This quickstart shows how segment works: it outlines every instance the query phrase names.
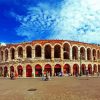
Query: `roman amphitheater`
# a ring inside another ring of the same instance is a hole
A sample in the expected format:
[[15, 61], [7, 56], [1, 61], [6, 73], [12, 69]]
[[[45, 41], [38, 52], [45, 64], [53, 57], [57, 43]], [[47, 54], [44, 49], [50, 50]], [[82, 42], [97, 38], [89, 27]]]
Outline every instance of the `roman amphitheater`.
[[47, 71], [51, 73], [50, 74], [51, 76], [58, 75], [59, 72], [62, 72], [64, 76], [67, 73], [69, 73], [74, 76], [77, 72], [77, 74], [83, 73], [81, 74], [84, 75], [86, 74], [86, 70], [88, 70], [89, 75], [94, 74], [98, 72], [100, 72], [100, 63], [99, 65], [100, 57], [100, 46], [93, 44], [91, 44], [79, 42], [64, 40], [36, 40], [31, 42], [27, 42], [12, 44], [8, 44], [4, 46], [1, 45], [0, 48], [0, 76], [8, 77], [7, 76], [8, 74], [9, 76], [11, 72], [13, 72], [18, 75], [16, 76], [19, 77], [40, 77], [42, 74], [43, 73]]

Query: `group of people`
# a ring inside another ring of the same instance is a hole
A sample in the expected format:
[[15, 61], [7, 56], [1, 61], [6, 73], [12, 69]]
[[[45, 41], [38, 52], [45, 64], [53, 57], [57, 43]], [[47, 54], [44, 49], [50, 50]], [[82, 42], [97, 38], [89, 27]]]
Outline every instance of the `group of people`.
[[42, 80], [45, 81], [51, 80], [50, 77], [50, 73], [48, 72], [44, 72], [46, 73], [42, 73]]

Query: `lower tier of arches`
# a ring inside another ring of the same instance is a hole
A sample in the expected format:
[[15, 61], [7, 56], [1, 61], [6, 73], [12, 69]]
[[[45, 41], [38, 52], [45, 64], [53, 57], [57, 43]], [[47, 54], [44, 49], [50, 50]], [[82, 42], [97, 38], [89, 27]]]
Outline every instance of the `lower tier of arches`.
[[41, 64], [37, 64], [34, 66], [33, 66], [29, 64], [28, 64], [25, 66], [20, 65], [14, 66], [0, 66], [0, 76], [9, 77], [11, 75], [12, 71], [16, 77], [40, 77], [44, 74], [46, 74], [46, 72], [50, 73], [50, 76], [59, 76], [59, 73], [63, 75], [74, 75], [72, 76], [77, 75], [81, 75], [79, 74], [84, 75], [86, 75], [88, 73], [90, 75], [92, 75], [96, 73], [100, 73], [100, 65], [98, 64], [90, 64], [84, 65], [86, 64], [81, 64], [81, 68], [79, 64], [72, 64], [74, 65], [66, 64], [62, 65], [60, 64], [56, 64], [53, 66], [50, 64], [45, 64], [43, 67]]

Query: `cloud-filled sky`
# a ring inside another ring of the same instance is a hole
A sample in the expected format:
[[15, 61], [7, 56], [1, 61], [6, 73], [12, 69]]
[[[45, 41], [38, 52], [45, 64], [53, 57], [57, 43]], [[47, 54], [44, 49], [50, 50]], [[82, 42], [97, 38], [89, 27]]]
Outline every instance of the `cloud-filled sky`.
[[8, 43], [17, 42], [28, 41], [44, 39], [58, 39], [71, 40], [83, 42], [94, 43], [100, 44], [100, 0], [0, 0], [0, 42], [4, 42]]

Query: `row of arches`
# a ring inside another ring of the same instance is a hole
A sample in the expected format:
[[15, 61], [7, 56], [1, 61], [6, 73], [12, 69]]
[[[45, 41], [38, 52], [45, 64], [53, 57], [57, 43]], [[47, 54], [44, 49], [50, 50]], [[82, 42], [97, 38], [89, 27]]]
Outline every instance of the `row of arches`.
[[[35, 74], [36, 78], [37, 77], [41, 77], [42, 75], [42, 73], [47, 72], [49, 72], [51, 76], [56, 75], [54, 76], [58, 76], [59, 72], [62, 72], [63, 74], [67, 74], [72, 73], [70, 74], [75, 75], [81, 73], [79, 71], [80, 69], [78, 64], [74, 64], [71, 70], [71, 66], [69, 64], [65, 64], [63, 67], [63, 72], [62, 71], [62, 66], [60, 64], [56, 64], [53, 68], [50, 64], [46, 64], [44, 67], [44, 71], [41, 65], [40, 64], [36, 64], [38, 65], [35, 65], [35, 70], [34, 68], [35, 71], [34, 72], [36, 73], [33, 73], [33, 70], [31, 65], [27, 65], [26, 68], [26, 77], [30, 77], [35, 76], [33, 74]], [[88, 64], [88, 68], [87, 66], [88, 69], [86, 69], [86, 65], [84, 64], [81, 65], [81, 70], [83, 75], [86, 75], [86, 70], [88, 70], [89, 75], [90, 74], [97, 73], [97, 71], [100, 72], [100, 65], [97, 66], [96, 64], [93, 65], [93, 69], [91, 64]], [[19, 65], [18, 67], [17, 65], [17, 72], [14, 68], [14, 66], [11, 66], [10, 69], [10, 73], [13, 72], [19, 76], [19, 77], [23, 77], [24, 69], [23, 71], [23, 66]], [[3, 73], [4, 75], [4, 77], [6, 77], [8, 73], [8, 67], [6, 66], [5, 65], [4, 70], [1, 66], [0, 69], [0, 73]], [[52, 70], [54, 70], [54, 73], [52, 73]]]
[[78, 46], [74, 46], [70, 47], [72, 46], [68, 43], [65, 43], [62, 47], [60, 44], [56, 44], [53, 48], [51, 45], [52, 44], [47, 44], [43, 47], [39, 44], [35, 45], [34, 52], [31, 50], [33, 50], [32, 46], [28, 46], [25, 48], [24, 48], [20, 46], [17, 48], [17, 50], [14, 48], [10, 48], [10, 51], [9, 49], [5, 49], [4, 53], [3, 51], [0, 51], [0, 59], [3, 60], [7, 61], [10, 55], [10, 59], [14, 59], [16, 58], [15, 55], [18, 55], [18, 57], [23, 58], [24, 54], [26, 54], [26, 58], [32, 58], [32, 53], [34, 53], [36, 58], [40, 57], [38, 58], [42, 57], [42, 53], [44, 53], [44, 58], [47, 59], [51, 59], [52, 57], [52, 52], [54, 53], [53, 56], [55, 58], [61, 58], [61, 54], [63, 54], [63, 59], [71, 59], [71, 55], [72, 55], [72, 59], [73, 59], [77, 60], [80, 56], [82, 60], [90, 60], [94, 59], [92, 60], [100, 59], [100, 51], [95, 49], [88, 48], [86, 49], [85, 47], [81, 47], [79, 48]]

